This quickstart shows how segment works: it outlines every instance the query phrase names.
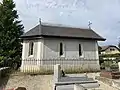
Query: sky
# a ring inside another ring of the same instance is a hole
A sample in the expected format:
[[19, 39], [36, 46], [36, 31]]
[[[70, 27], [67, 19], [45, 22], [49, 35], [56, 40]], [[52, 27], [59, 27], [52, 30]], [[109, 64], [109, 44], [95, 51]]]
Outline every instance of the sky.
[[101, 45], [107, 45], [111, 44], [113, 45], [117, 45], [119, 40], [120, 34], [120, 0], [14, 0], [14, 1], [16, 4], [16, 8], [20, 17], [20, 20], [22, 20], [22, 22], [25, 28], [25, 32], [29, 30], [33, 27], [39, 24], [39, 18], [41, 18], [42, 22], [46, 23], [55, 24], [61, 24], [67, 26], [77, 27], [84, 28], [88, 28], [88, 23], [90, 20], [92, 24], [91, 27], [92, 29], [103, 37], [107, 39], [106, 41], [98, 43]]

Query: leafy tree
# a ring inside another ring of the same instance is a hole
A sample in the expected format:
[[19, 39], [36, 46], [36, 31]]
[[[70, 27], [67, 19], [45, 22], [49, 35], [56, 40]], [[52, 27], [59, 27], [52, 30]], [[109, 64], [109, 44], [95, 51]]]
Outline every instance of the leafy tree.
[[21, 52], [21, 40], [19, 38], [23, 33], [23, 28], [24, 30], [23, 24], [22, 26], [21, 21], [18, 20], [19, 16], [18, 17], [17, 10], [15, 8], [16, 5], [15, 4], [13, 1], [14, 0], [3, 0], [0, 4], [0, 60], [2, 60], [2, 61], [6, 59], [14, 60], [18, 58], [19, 56], [20, 58]]

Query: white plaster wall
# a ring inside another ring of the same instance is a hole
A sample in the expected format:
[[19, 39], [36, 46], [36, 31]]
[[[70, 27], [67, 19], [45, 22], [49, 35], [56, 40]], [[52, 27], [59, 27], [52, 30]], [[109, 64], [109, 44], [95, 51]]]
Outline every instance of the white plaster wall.
[[[44, 39], [44, 53], [43, 58], [46, 59], [53, 58], [51, 59], [56, 58], [60, 58], [59, 53], [59, 45], [61, 41], [65, 46], [65, 53], [64, 51], [65, 55], [65, 58], [69, 59], [70, 57], [70, 59], [73, 58], [73, 59], [76, 58], [93, 59], [98, 59], [98, 55], [97, 42], [95, 41], [88, 40], [84, 40], [68, 39]], [[79, 44], [83, 45], [82, 46], [83, 55], [80, 57], [79, 56]]]
[[[98, 50], [98, 46], [97, 41], [85, 40], [68, 39], [52, 39], [48, 38], [50, 39], [45, 38], [47, 39], [31, 40], [24, 40], [23, 42], [22, 59], [31, 59], [33, 61], [24, 61], [24, 60], [22, 61], [22, 65], [23, 67], [27, 65], [29, 66], [29, 65], [31, 66], [36, 65], [34, 66], [38, 65], [42, 65], [42, 63], [45, 64], [45, 62], [49, 65], [47, 66], [54, 65], [50, 62], [48, 61], [46, 62], [46, 61], [42, 62], [38, 60], [41, 59], [56, 59], [61, 58], [59, 55], [59, 45], [61, 41], [63, 43], [65, 47], [64, 51], [65, 55], [64, 55], [65, 57], [61, 57], [67, 59], [69, 60], [65, 62], [63, 58], [63, 62], [59, 62], [59, 59], [57, 63], [63, 63], [61, 64], [67, 63], [65, 66], [70, 65], [77, 64], [75, 63], [82, 65], [83, 68], [86, 68], [88, 67], [86, 66], [87, 64], [89, 69], [90, 68], [99, 70]], [[33, 57], [29, 57], [28, 55], [29, 49], [29, 42], [32, 41], [34, 42], [34, 52]], [[85, 61], [86, 62], [80, 61], [75, 61], [74, 63], [74, 59], [80, 59], [78, 58], [88, 59], [92, 61]], [[79, 44], [81, 44], [82, 48], [82, 52], [83, 54], [80, 58], [79, 55]], [[34, 59], [36, 59], [39, 61], [34, 61]], [[73, 61], [72, 61], [68, 59], [73, 59]], [[92, 60], [96, 60], [94, 61], [93, 62]], [[84, 66], [85, 64], [85, 67]], [[68, 63], [69, 62], [69, 64]]]
[[[87, 40], [83, 40], [69, 39], [46, 39], [42, 40], [44, 39], [41, 39], [37, 40], [24, 40], [23, 43], [22, 58], [23, 59], [27, 59], [31, 58], [38, 59], [47, 59], [62, 58], [59, 55], [59, 45], [61, 41], [64, 45], [64, 58], [71, 59], [83, 58], [86, 59], [99, 59], [98, 56], [98, 46], [96, 41]], [[33, 52], [34, 50], [33, 57], [28, 56], [29, 48], [29, 42], [32, 41], [34, 42], [34, 47]], [[81, 44], [82, 48], [82, 55], [83, 56], [79, 57], [79, 44]]]
[[43, 59], [43, 51], [44, 47], [43, 43], [44, 45], [44, 40], [43, 39], [39, 39], [38, 41], [37, 39], [37, 45], [38, 43], [37, 48], [37, 59]]
[[[39, 49], [41, 49], [41, 45], [40, 47], [41, 43], [40, 40], [25, 40], [23, 42], [22, 54], [22, 58], [23, 60], [26, 59], [36, 59], [40, 58], [40, 53], [39, 55], [37, 54], [41, 52], [40, 51]], [[29, 56], [29, 43], [32, 41], [34, 42], [33, 55], [34, 56]]]

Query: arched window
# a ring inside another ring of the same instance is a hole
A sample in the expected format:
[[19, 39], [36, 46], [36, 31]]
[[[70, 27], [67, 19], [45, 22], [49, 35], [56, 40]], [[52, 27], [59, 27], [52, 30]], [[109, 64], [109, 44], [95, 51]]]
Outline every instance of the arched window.
[[79, 56], [82, 56], [81, 44], [79, 44]]
[[59, 55], [62, 56], [63, 54], [63, 43], [60, 43], [60, 48]]
[[35, 43], [31, 42], [29, 44], [29, 56], [34, 54], [33, 53], [34, 44]]

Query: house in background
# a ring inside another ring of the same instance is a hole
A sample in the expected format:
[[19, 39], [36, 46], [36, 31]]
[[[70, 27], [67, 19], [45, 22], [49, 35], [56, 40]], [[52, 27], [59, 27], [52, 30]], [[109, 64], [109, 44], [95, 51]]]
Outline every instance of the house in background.
[[[67, 64], [74, 64], [69, 61], [69, 60], [74, 59], [73, 61], [73, 63], [75, 59], [79, 60], [84, 60], [84, 62], [87, 60], [92, 60], [88, 63], [92, 62], [91, 67], [99, 69], [99, 60], [98, 49], [98, 45], [97, 41], [104, 41], [105, 39], [100, 36], [92, 30], [90, 29], [84, 29], [80, 28], [68, 27], [60, 25], [55, 25], [45, 24], [41, 23], [41, 24], [36, 26], [27, 32], [23, 35], [21, 37], [23, 41], [22, 59], [22, 60], [31, 59], [36, 60], [37, 63], [37, 60], [42, 60], [42, 64], [44, 64], [44, 60], [48, 60], [50, 61], [55, 58], [57, 63], [59, 63], [60, 59], [64, 59], [65, 61], [67, 58]], [[22, 61], [22, 65], [28, 65], [23, 62]], [[62, 64], [64, 63], [66, 62], [62, 62]], [[36, 64], [39, 65], [39, 63]], [[57, 61], [58, 59], [58, 62]]]
[[120, 53], [120, 49], [116, 46], [112, 45], [108, 45], [106, 46], [100, 46], [101, 48], [100, 52], [102, 53], [100, 54], [115, 54]]
[[[109, 45], [105, 46], [100, 46], [101, 50], [100, 48], [100, 56], [105, 56], [103, 57], [104, 61], [106, 59], [114, 60], [115, 59], [119, 56], [120, 52], [120, 49], [116, 46], [112, 45]], [[118, 55], [116, 55], [117, 53]]]

